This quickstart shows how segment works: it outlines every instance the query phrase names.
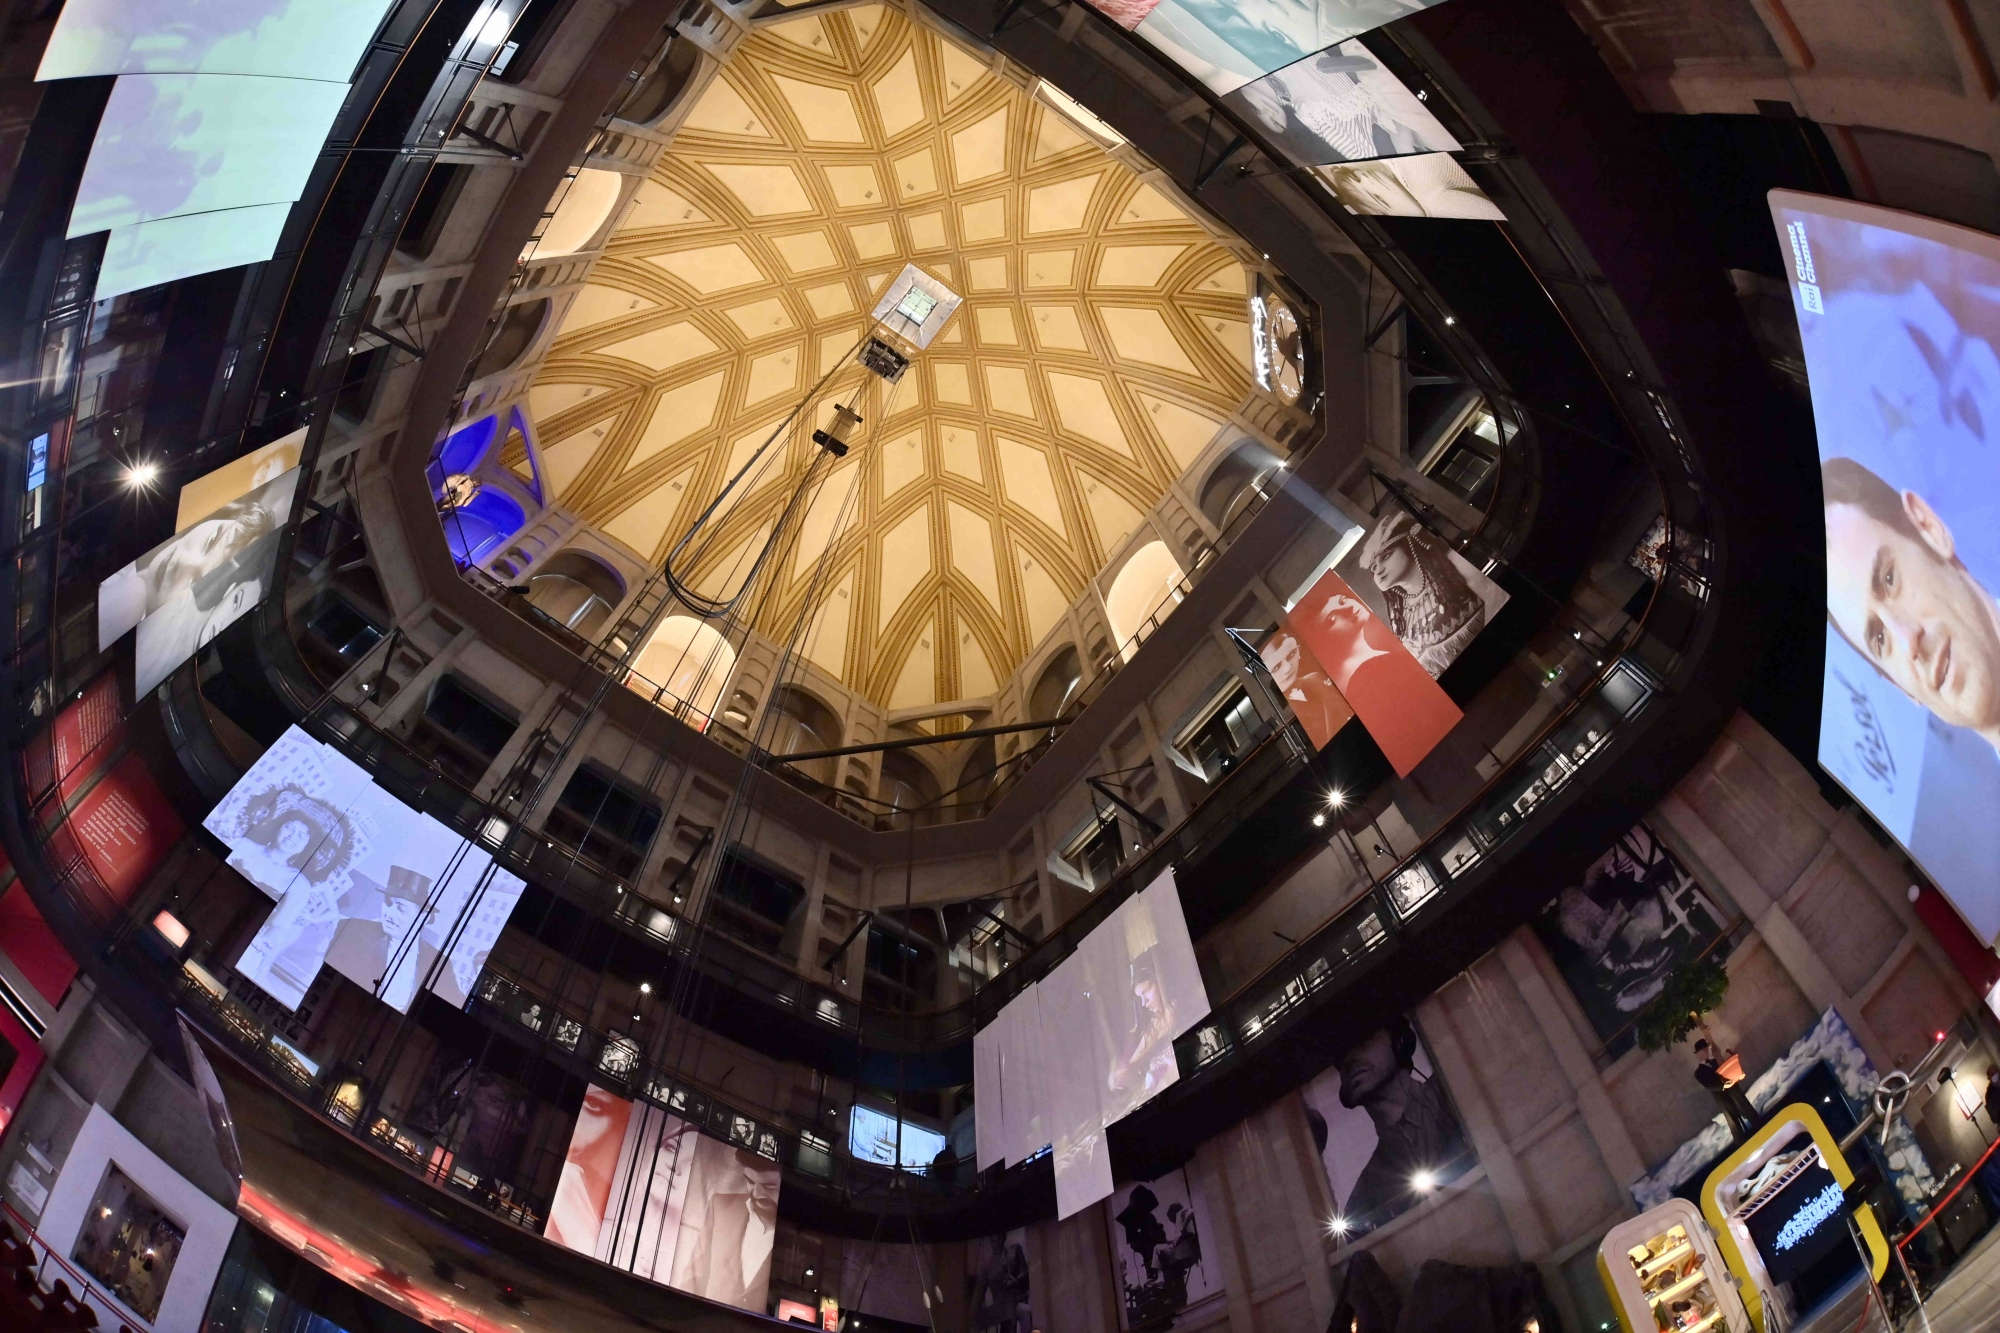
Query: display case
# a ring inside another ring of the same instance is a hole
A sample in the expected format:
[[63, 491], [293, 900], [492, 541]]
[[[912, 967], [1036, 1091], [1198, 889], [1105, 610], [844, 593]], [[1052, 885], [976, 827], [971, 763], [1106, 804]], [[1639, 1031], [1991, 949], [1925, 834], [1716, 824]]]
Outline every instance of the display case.
[[1599, 1272], [1628, 1333], [1752, 1333], [1752, 1323], [1711, 1229], [1693, 1204], [1676, 1198], [1611, 1229], [1598, 1249]]

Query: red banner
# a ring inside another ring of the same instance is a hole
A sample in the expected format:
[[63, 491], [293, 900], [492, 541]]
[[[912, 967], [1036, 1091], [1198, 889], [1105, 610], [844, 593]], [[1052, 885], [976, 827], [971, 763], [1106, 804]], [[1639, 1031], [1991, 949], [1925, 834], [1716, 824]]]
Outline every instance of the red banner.
[[0, 892], [0, 951], [28, 983], [53, 1005], [59, 1003], [78, 970], [75, 960], [60, 943], [22, 884], [16, 883]]
[[184, 833], [183, 823], [158, 788], [142, 756], [133, 753], [104, 775], [71, 813], [65, 826], [113, 900], [122, 905], [128, 902]]
[[1286, 615], [1286, 627], [1321, 665], [1324, 677], [1342, 695], [1390, 761], [1398, 776], [1407, 776], [1462, 717], [1462, 712], [1385, 623], [1373, 614], [1341, 576], [1329, 569]]
[[1316, 749], [1323, 749], [1356, 713], [1335, 687], [1320, 663], [1288, 627], [1280, 627], [1263, 646], [1259, 653], [1279, 690]]
[[30, 741], [23, 749], [23, 770], [30, 795], [36, 798], [58, 782], [66, 798], [80, 788], [90, 772], [85, 763], [92, 755], [108, 753], [107, 743], [121, 735], [124, 709], [115, 671], [105, 671], [59, 712], [46, 733]]

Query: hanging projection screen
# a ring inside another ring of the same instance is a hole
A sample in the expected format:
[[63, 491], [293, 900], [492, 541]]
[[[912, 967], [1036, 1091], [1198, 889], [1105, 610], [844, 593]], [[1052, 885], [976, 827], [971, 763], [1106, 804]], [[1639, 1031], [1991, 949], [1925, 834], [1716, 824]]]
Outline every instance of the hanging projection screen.
[[1989, 332], [2000, 325], [2000, 238], [1913, 214], [1779, 190], [1770, 196], [1807, 364], [1822, 467], [1828, 614], [1819, 761], [1904, 846], [1984, 941], [2000, 939], [2000, 819], [2000, 609], [1993, 594], [2000, 582], [2000, 365]]
[[1122, 904], [1045, 978], [1012, 1001], [975, 1038], [975, 1132], [981, 1143], [982, 1167], [990, 1154], [1019, 1162], [1050, 1146], [1053, 1151], [1059, 1217], [1066, 1217], [1108, 1195], [1113, 1185], [1103, 1131], [1178, 1081], [1173, 1041], [1209, 1015], [1210, 1007], [1170, 868]]
[[88, 158], [66, 233], [70, 237], [182, 215], [297, 200], [348, 91], [346, 84], [242, 75], [121, 75], [113, 87]]
[[1239, 88], [1223, 99], [1266, 132], [1296, 163], [1316, 165], [1456, 150], [1461, 146], [1420, 100], [1357, 40], [1320, 51]]
[[37, 80], [136, 73], [199, 73], [251, 75], [348, 82], [388, 8], [388, 0], [243, 0], [239, 3], [192, 3], [188, 0], [66, 0], [35, 76]]
[[323, 965], [331, 967], [399, 1012], [406, 1012], [421, 988], [462, 1009], [503, 927], [526, 887], [523, 880], [493, 863], [489, 853], [371, 783], [365, 770], [294, 726], [280, 737], [210, 812], [203, 825], [230, 849], [228, 864], [277, 902], [239, 959], [237, 970], [274, 998], [295, 1009]]
[[190, 276], [270, 259], [276, 250], [292, 208], [290, 201], [163, 218], [111, 230], [92, 299], [100, 301]]
[[1214, 91], [1225, 94], [1314, 53], [1429, 7], [1435, 0], [1156, 0], [1092, 0], [1093, 5], [1115, 22], [1135, 32]]

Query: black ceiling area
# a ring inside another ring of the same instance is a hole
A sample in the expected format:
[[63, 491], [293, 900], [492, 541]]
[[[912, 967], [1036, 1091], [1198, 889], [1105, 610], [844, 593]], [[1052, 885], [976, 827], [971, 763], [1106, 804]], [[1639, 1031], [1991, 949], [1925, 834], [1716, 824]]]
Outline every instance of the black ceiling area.
[[[1809, 746], [1818, 708], [1823, 528], [1808, 409], [1774, 377], [1727, 280], [1748, 228], [1717, 228], [1685, 167], [1697, 149], [1636, 110], [1559, 0], [1448, 0], [1365, 39], [1466, 143], [1468, 168], [1510, 220], [1494, 226], [1349, 214], [1292, 170], [1262, 132], [1093, 10], [1049, 0], [927, 0], [936, 14], [1109, 121], [1192, 200], [1270, 259], [1320, 311], [1362, 312], [1387, 280], [1427, 346], [1523, 424], [1524, 475], [1480, 541], [1505, 555], [1511, 610], [1442, 679], [1448, 694], [1470, 700], [1552, 625], [1633, 496], [1648, 496], [1708, 545], [1707, 590], [1701, 601], [1659, 602], [1627, 653], [1647, 666], [1656, 691], [1577, 781], [1535, 810], [1534, 825], [1452, 884], [1447, 895], [1214, 1062], [1201, 1064], [1107, 1133], [1118, 1178], [1150, 1180], [1301, 1083], [1494, 948], [1678, 783], [1747, 700], [1795, 750]], [[654, 982], [681, 1019], [777, 1058], [889, 1094], [930, 1097], [972, 1081], [972, 1032], [1169, 863], [1196, 942], [1326, 845], [1310, 821], [1330, 785], [1367, 791], [1391, 777], [1383, 752], [1355, 726], [1307, 764], [1292, 764], [1273, 743], [1251, 754], [1196, 812], [967, 1003], [930, 1013], [869, 1012], [835, 1027], [815, 1007], [839, 993], [829, 974], [804, 977], [721, 938], [650, 927], [620, 906], [626, 887], [524, 843], [511, 863], [529, 881], [519, 917], [538, 946]], [[288, 239], [258, 282], [182, 306], [155, 394], [193, 474], [232, 454], [223, 444], [302, 425], [316, 457], [374, 286], [428, 175], [422, 168], [462, 106], [468, 0], [380, 49], [371, 119], [314, 172], [319, 224]], [[378, 770], [377, 782], [466, 836], [506, 819], [498, 801], [449, 781], [322, 688], [291, 618], [267, 604], [209, 644], [201, 680], [172, 680], [136, 719], [185, 780], [169, 793], [190, 829], [244, 768], [239, 758], [294, 724]], [[512, 185], [446, 319], [428, 329], [400, 430], [406, 442], [442, 437], [545, 204], [630, 78], [634, 53], [660, 41], [664, 7], [638, 2], [613, 18]], [[0, 768], [0, 844], [71, 953], [177, 1064], [176, 964], [109, 902], [79, 887], [16, 763]], [[831, 1235], [871, 1238], [892, 1215], [925, 1240], [985, 1236], [1055, 1214], [1052, 1167], [1042, 1159], [966, 1185], [849, 1169], [819, 1179], [787, 1168], [781, 1215]], [[13, 239], [0, 239], [0, 365], [20, 362], [51, 281], [47, 261], [104, 87], [86, 79], [43, 102], [4, 210]], [[421, 443], [388, 456], [393, 511], [411, 538], [374, 577], [428, 590], [471, 637], [522, 637], [510, 611], [466, 589], [441, 536]], [[1256, 572], [1235, 546], [1088, 709], [1067, 720], [1039, 763], [1080, 766], [1147, 675], [1192, 648], [1200, 623]], [[773, 780], [754, 790], [862, 858], [998, 851], [1033, 797], [1016, 787], [980, 825], [864, 834]], [[595, 1076], [589, 1044], [566, 1055], [478, 1012], [425, 1000], [410, 1017], [464, 1047], [505, 1046], [508, 1077], [574, 1101]], [[6, 641], [11, 747], [39, 746], [49, 704], [81, 689], [81, 667], [54, 667], [18, 618]], [[294, 1122], [265, 1127], [271, 1155], [324, 1153], [429, 1210], [433, 1187], [392, 1169], [299, 1105]], [[162, 507], [126, 533], [109, 509], [83, 519], [43, 556], [108, 569], [151, 544], [138, 529], [172, 522]], [[440, 1225], [492, 1251], [538, 1252], [537, 1280], [589, 1283], [588, 1265], [456, 1203]], [[775, 870], [738, 860], [734, 889], [777, 935], [807, 892]], [[1217, 1009], [1250, 1014], [1286, 975], [1337, 951], [1343, 916]], [[1329, 400], [1358, 399], [1364, 347], [1325, 345], [1321, 375]], [[546, 681], [584, 677], [570, 646], [540, 634], [525, 652]], [[286, 543], [342, 540], [339, 514], [302, 509]], [[1253, 521], [1266, 536], [1309, 522], [1305, 506], [1282, 494]], [[744, 762], [711, 742], [686, 761], [726, 786]], [[275, 1103], [287, 1095], [235, 1051], [228, 1081]], [[1331, 487], [1331, 450], [1302, 454], [1301, 481]], [[613, 688], [605, 714], [635, 719], [648, 705]], [[9, 603], [29, 593], [23, 561], [0, 574]], [[648, 1317], [700, 1319], [662, 1294]], [[562, 10], [549, 4], [536, 25], [558, 31]], [[1774, 171], [1803, 171], [1787, 144]], [[19, 500], [20, 477], [7, 477], [0, 501]]]

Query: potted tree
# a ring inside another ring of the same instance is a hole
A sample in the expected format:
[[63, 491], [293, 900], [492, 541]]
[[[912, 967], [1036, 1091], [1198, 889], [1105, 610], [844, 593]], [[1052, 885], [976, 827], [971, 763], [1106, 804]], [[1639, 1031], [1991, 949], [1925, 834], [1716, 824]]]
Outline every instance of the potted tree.
[[[1686, 960], [1670, 971], [1660, 994], [1639, 1014], [1635, 1022], [1635, 1039], [1643, 1049], [1660, 1053], [1678, 1045], [1697, 1029], [1714, 1044], [1705, 1022], [1705, 1016], [1720, 1006], [1728, 990], [1729, 977], [1722, 963], [1710, 956]], [[1740, 1064], [1735, 1071], [1725, 1071], [1725, 1076], [1741, 1078]]]

